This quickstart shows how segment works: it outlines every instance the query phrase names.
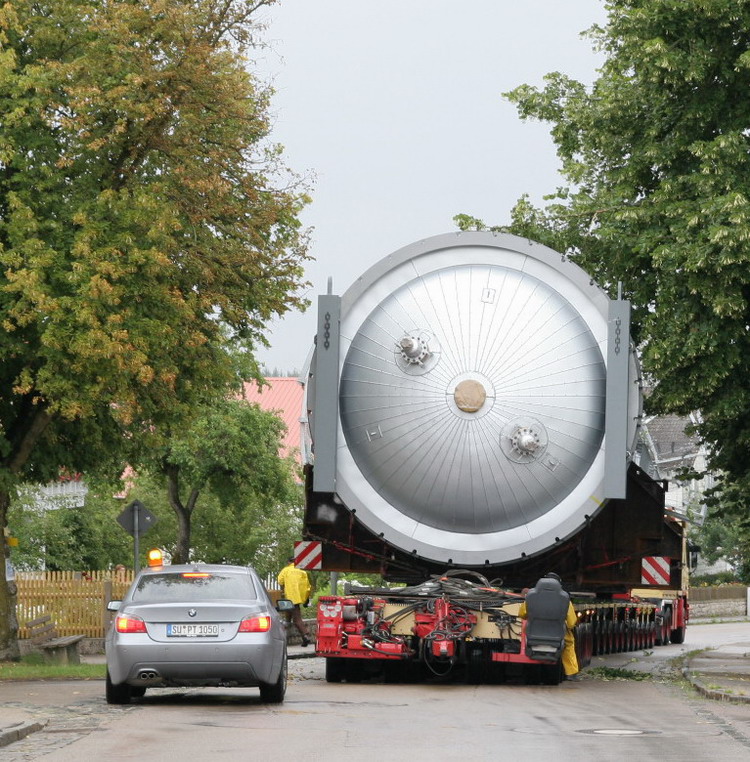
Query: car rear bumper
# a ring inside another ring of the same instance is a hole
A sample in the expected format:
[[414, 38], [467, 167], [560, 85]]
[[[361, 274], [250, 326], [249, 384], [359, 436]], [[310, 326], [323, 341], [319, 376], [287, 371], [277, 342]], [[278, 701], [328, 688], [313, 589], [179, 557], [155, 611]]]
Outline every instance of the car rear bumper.
[[265, 644], [246, 645], [181, 643], [167, 646], [152, 642], [126, 646], [114, 645], [109, 647], [107, 653], [107, 664], [111, 679], [114, 684], [126, 683], [141, 686], [174, 685], [229, 685], [256, 686], [262, 683], [274, 683], [278, 678], [284, 654], [284, 643], [275, 641]]
[[147, 686], [172, 685], [187, 686], [191, 685], [206, 686], [236, 685], [241, 686], [257, 686], [260, 681], [251, 664], [244, 662], [171, 662], [161, 663], [149, 661], [132, 665], [128, 674], [124, 681], [131, 685]]

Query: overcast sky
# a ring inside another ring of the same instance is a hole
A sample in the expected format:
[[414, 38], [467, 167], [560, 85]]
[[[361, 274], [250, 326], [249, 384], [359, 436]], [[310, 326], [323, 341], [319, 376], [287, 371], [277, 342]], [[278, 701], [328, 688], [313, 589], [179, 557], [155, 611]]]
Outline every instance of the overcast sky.
[[263, 77], [272, 79], [277, 92], [272, 105], [274, 120], [273, 138], [285, 146], [287, 166], [300, 173], [314, 173], [313, 202], [303, 215], [305, 225], [313, 228], [311, 254], [316, 258], [306, 269], [313, 303], [305, 314], [293, 313], [272, 325], [271, 348], [257, 351], [269, 371], [301, 369], [313, 341], [317, 295], [325, 292], [328, 277], [333, 276], [334, 292], [340, 294], [371, 265], [401, 247], [422, 238], [456, 230], [452, 217], [464, 211], [492, 224], [505, 223], [517, 198], [527, 192], [536, 203], [562, 183], [548, 125], [520, 121], [515, 108], [500, 95], [523, 83], [540, 85], [545, 74], [557, 70], [590, 84], [603, 60], [580, 32], [606, 20], [602, 0], [382, 0], [283, 0], [267, 12], [270, 25], [265, 37], [272, 47], [260, 63]]

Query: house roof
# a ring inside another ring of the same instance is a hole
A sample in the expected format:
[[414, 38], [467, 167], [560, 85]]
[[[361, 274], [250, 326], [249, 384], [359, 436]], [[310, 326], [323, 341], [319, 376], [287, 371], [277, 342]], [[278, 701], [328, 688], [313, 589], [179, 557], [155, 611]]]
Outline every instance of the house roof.
[[262, 409], [276, 413], [282, 420], [286, 427], [281, 454], [285, 456], [293, 454], [300, 460], [301, 444], [301, 425], [300, 420], [302, 409], [304, 388], [297, 377], [268, 377], [264, 380], [268, 383], [260, 389], [256, 382], [245, 382], [244, 387], [244, 398], [250, 402], [257, 403]]
[[685, 430], [692, 422], [690, 418], [673, 415], [657, 416], [648, 421], [646, 425], [655, 450], [657, 462], [673, 462], [675, 466], [691, 464], [700, 449], [699, 439], [694, 435], [687, 434]]

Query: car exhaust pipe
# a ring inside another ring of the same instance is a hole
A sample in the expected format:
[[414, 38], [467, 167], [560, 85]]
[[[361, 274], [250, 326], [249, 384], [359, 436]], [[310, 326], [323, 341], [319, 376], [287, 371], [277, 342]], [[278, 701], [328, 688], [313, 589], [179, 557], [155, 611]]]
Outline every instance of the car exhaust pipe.
[[154, 680], [159, 678], [158, 674], [155, 670], [151, 669], [141, 669], [138, 674], [138, 678], [142, 680]]

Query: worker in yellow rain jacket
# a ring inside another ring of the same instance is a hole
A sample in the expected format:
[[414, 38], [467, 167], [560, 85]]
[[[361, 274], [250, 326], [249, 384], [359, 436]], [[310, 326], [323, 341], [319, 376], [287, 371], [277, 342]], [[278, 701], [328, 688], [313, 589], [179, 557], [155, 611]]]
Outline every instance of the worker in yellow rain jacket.
[[[566, 681], [567, 680], [577, 681], [581, 679], [575, 648], [575, 639], [573, 631], [578, 621], [576, 613], [571, 602], [568, 602], [568, 605], [565, 622], [566, 627], [565, 631], [563, 652], [561, 658]], [[521, 604], [518, 614], [519, 618], [526, 619], [527, 615], [526, 601]], [[560, 576], [553, 572], [549, 572], [545, 577], [554, 579], [561, 583]], [[524, 595], [528, 590], [528, 588], [523, 591]]]
[[295, 568], [293, 556], [279, 574], [277, 580], [283, 591], [283, 597], [290, 600], [295, 605], [291, 613], [291, 620], [302, 637], [302, 647], [309, 645], [309, 633], [301, 614], [301, 604], [308, 604], [311, 592], [311, 585], [309, 576], [305, 570]]

